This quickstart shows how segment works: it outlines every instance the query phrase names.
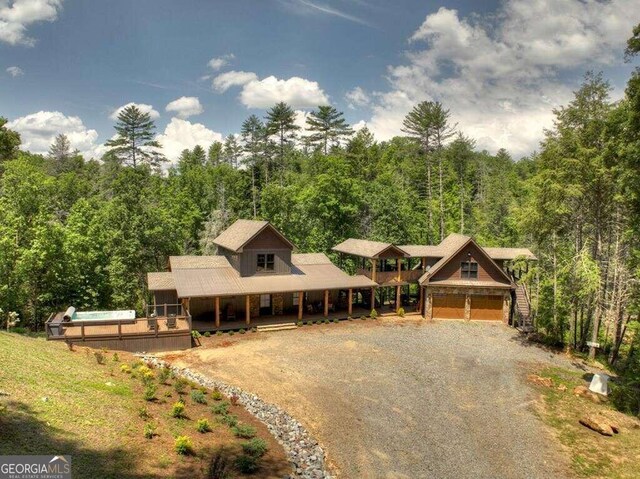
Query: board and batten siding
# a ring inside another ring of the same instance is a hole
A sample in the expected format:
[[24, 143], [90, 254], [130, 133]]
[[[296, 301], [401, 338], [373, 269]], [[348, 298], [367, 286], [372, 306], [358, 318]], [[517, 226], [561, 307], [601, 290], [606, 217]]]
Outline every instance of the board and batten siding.
[[469, 259], [468, 253], [471, 252], [471, 259], [478, 263], [478, 281], [496, 281], [501, 283], [508, 284], [499, 268], [474, 244], [470, 244], [448, 261], [430, 280], [430, 284], [445, 280], [454, 279], [459, 280], [461, 277], [461, 263]]
[[[291, 272], [291, 250], [279, 249], [253, 249], [251, 250], [245, 250], [240, 256], [240, 273], [242, 276], [265, 275], [275, 275], [290, 274]], [[264, 272], [257, 272], [257, 258], [258, 254], [274, 254], [274, 271]]]

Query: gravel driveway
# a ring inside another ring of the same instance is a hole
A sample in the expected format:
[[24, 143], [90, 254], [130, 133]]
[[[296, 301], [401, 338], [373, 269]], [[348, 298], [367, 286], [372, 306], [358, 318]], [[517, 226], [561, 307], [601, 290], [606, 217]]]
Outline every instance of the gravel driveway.
[[344, 322], [340, 324], [305, 326], [300, 330], [207, 338], [204, 346], [170, 358], [173, 362], [241, 387], [286, 410], [300, 421], [324, 446], [332, 471], [342, 478], [544, 478], [567, 477], [567, 467], [550, 432], [533, 414], [534, 391], [525, 383], [526, 365], [541, 362], [572, 368], [565, 358], [521, 343], [515, 330], [499, 324], [451, 322], [426, 322], [415, 319], [386, 318], [382, 320]]

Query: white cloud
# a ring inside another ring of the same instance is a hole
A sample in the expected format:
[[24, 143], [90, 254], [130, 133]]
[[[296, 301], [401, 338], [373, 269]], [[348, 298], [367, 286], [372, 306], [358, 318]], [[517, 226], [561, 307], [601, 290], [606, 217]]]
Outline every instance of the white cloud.
[[194, 115], [200, 115], [204, 110], [198, 98], [196, 97], [186, 97], [184, 96], [169, 103], [165, 109], [168, 112], [173, 112], [180, 118], [184, 119]]
[[584, 71], [603, 65], [608, 65], [620, 58], [626, 38], [630, 35], [635, 21], [629, 13], [640, 9], [640, 0], [507, 0], [498, 11], [486, 16], [472, 15], [464, 19], [455, 11], [443, 7], [429, 15], [409, 40], [412, 50], [406, 54], [407, 64], [389, 68], [390, 91], [374, 95], [373, 115], [368, 123], [373, 132], [383, 140], [400, 133], [403, 117], [417, 103], [424, 100], [437, 100], [450, 110], [461, 131], [477, 140], [478, 147], [494, 151], [503, 146], [516, 156], [530, 154], [538, 145], [544, 128], [553, 125], [552, 108], [568, 102]]
[[27, 27], [32, 24], [38, 22], [47, 21], [52, 22], [56, 20], [59, 11], [62, 7], [63, 0], [0, 0], [0, 40], [13, 45], [19, 45], [34, 46], [35, 40], [27, 35]]
[[270, 76], [260, 80], [254, 80], [245, 84], [240, 94], [240, 100], [247, 108], [268, 108], [281, 101], [286, 102], [294, 108], [305, 108], [314, 107], [320, 105], [325, 105], [329, 103], [328, 97], [320, 87], [317, 82], [308, 80], [298, 77], [292, 77], [286, 80], [279, 79], [274, 76]]
[[165, 155], [170, 161], [175, 163], [184, 149], [193, 149], [197, 144], [207, 149], [209, 145], [215, 141], [223, 141], [223, 135], [206, 128], [203, 124], [197, 123], [192, 123], [188, 121], [174, 117], [166, 127], [164, 133], [157, 136], [156, 139], [161, 143]]
[[242, 86], [250, 82], [258, 80], [258, 76], [254, 72], [236, 71], [230, 71], [216, 76], [213, 80], [212, 85], [215, 90], [222, 93], [234, 86]]
[[232, 53], [215, 58], [212, 58], [208, 63], [208, 65], [212, 70], [217, 71], [223, 67], [229, 64], [236, 56]]
[[345, 98], [348, 102], [348, 107], [351, 109], [355, 109], [365, 107], [369, 105], [370, 99], [368, 95], [362, 88], [358, 86], [353, 89], [345, 94]]
[[154, 109], [152, 105], [145, 104], [141, 104], [130, 102], [114, 110], [109, 117], [109, 118], [113, 120], [117, 120], [118, 116], [121, 112], [121, 111], [130, 106], [135, 106], [143, 113], [148, 113], [153, 121], [161, 116], [158, 111]]
[[14, 78], [24, 75], [24, 71], [19, 67], [15, 66], [11, 66], [6, 69], [7, 74], [8, 73]]
[[7, 127], [20, 133], [22, 141], [22, 148], [34, 153], [46, 154], [58, 134], [65, 134], [68, 138], [73, 149], [78, 149], [88, 159], [92, 157], [99, 157], [97, 153], [100, 149], [100, 145], [96, 145], [98, 134], [96, 130], [87, 128], [79, 117], [73, 116], [67, 116], [57, 111], [40, 111], [16, 119], [8, 123]]

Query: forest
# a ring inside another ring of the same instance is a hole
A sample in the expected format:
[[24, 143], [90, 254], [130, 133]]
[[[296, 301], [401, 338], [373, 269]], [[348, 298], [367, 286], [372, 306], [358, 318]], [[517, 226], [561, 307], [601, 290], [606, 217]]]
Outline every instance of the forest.
[[[59, 134], [46, 156], [22, 150], [19, 134], [6, 128], [7, 119], [0, 118], [0, 305], [3, 319], [19, 317], [20, 326], [38, 331], [50, 314], [71, 304], [80, 309], [138, 309], [149, 299], [145, 286], [146, 272], [166, 269], [169, 255], [213, 253], [216, 234], [238, 218], [266, 218], [292, 240], [300, 252], [330, 252], [331, 247], [349, 237], [404, 243], [436, 244], [451, 231], [468, 234], [485, 246], [527, 246], [540, 258], [525, 276], [533, 294], [537, 334], [548, 344], [586, 354], [589, 342], [600, 342], [599, 359], [618, 369], [627, 382], [625, 408], [640, 412], [640, 337], [638, 281], [640, 254], [640, 69], [630, 76], [623, 99], [612, 101], [610, 85], [601, 74], [588, 72], [569, 103], [554, 110], [555, 122], [541, 139], [538, 152], [516, 161], [505, 149], [493, 154], [483, 151], [452, 122], [450, 110], [436, 102], [421, 102], [404, 118], [403, 135], [381, 143], [365, 128], [354, 132], [335, 108], [321, 105], [309, 115], [305, 130], [296, 126], [294, 109], [283, 103], [272, 106], [263, 118], [251, 114], [236, 134], [223, 141], [183, 151], [177, 164], [167, 163], [155, 138], [153, 121], [133, 105], [122, 111], [115, 125], [116, 138], [107, 142], [108, 152], [100, 159], [86, 159], [71, 149], [68, 138]], [[640, 51], [640, 24], [628, 42], [626, 57], [631, 61]]]

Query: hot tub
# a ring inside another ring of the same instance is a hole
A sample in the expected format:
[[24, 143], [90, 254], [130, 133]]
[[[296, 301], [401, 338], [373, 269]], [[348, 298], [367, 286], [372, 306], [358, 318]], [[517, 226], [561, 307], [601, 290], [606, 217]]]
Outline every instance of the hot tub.
[[117, 310], [115, 311], [86, 311], [84, 312], [74, 311], [70, 318], [71, 321], [89, 321], [112, 320], [135, 320], [135, 310]]

